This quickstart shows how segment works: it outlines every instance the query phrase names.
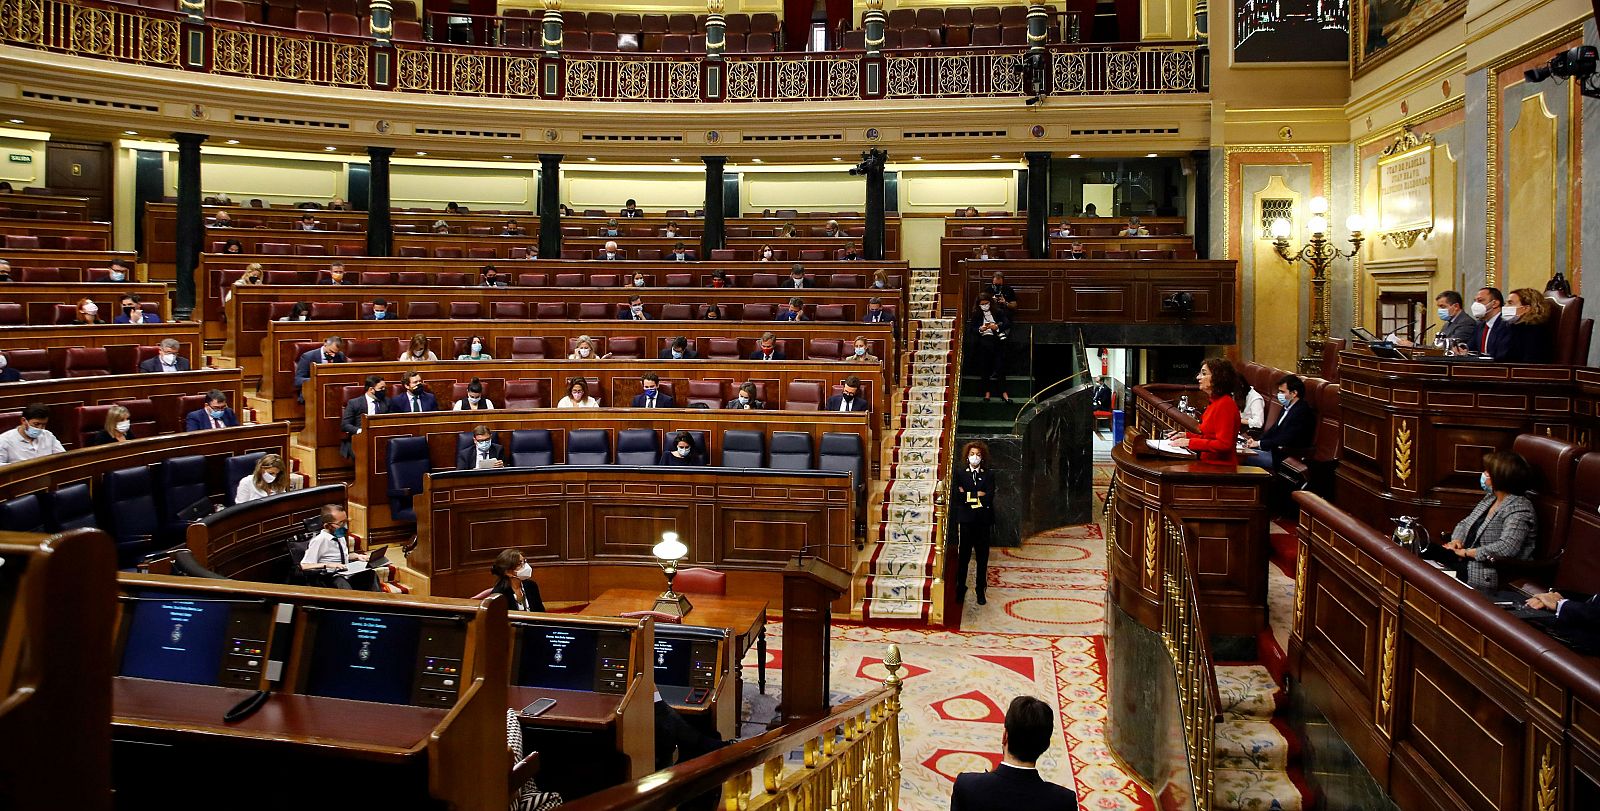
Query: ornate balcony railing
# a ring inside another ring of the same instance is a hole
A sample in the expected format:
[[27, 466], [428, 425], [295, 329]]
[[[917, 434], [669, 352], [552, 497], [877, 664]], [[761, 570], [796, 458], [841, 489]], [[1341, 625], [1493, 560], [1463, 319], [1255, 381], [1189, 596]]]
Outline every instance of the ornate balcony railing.
[[371, 38], [324, 34], [232, 21], [205, 21], [180, 13], [98, 0], [0, 0], [0, 43], [60, 53], [202, 73], [316, 85], [431, 94], [597, 101], [704, 102], [869, 101], [884, 99], [1014, 97], [1048, 94], [1063, 96], [1195, 93], [1206, 91], [1206, 51], [1195, 43], [1131, 44], [1052, 43], [1036, 70], [1025, 71], [1027, 47], [929, 48], [871, 53], [842, 51], [820, 53], [728, 54], [717, 60], [702, 54], [567, 53], [554, 57], [529, 47], [492, 47], [399, 41], [386, 45]]

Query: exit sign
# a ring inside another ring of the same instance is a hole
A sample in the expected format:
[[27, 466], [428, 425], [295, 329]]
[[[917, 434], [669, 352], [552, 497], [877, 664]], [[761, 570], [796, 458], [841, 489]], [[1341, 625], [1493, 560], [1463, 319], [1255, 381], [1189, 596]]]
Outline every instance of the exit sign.
[[13, 153], [8, 155], [9, 162], [13, 163], [26, 164], [32, 163], [33, 160], [33, 156], [29, 154], [17, 154]]

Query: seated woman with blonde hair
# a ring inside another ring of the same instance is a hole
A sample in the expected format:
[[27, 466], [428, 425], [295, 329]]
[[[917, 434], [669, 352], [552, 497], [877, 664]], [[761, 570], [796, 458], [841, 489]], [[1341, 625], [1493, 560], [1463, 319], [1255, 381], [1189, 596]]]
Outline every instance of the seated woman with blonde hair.
[[242, 478], [237, 484], [234, 503], [240, 504], [284, 493], [296, 488], [292, 476], [289, 472], [281, 455], [268, 453], [259, 459], [252, 473]]
[[1500, 345], [1500, 352], [1493, 357], [1498, 361], [1520, 363], [1551, 363], [1554, 357], [1554, 345], [1551, 318], [1554, 306], [1547, 297], [1531, 288], [1521, 288], [1509, 292], [1499, 315], [1500, 327], [1507, 330], [1506, 342]]

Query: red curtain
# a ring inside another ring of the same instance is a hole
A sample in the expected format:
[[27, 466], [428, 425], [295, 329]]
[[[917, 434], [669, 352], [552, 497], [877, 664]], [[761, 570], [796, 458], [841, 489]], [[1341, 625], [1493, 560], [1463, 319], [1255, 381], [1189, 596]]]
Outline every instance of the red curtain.
[[830, 48], [837, 48], [840, 44], [836, 41], [843, 23], [853, 23], [853, 0], [826, 0], [826, 8], [828, 19], [828, 44]]
[[801, 51], [805, 49], [808, 39], [814, 0], [784, 0], [783, 9], [783, 28], [786, 51]]

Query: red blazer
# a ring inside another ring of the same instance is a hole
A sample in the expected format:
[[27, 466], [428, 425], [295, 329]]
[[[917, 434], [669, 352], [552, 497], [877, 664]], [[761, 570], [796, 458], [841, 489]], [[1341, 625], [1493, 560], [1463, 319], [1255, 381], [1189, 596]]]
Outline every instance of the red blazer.
[[1233, 397], [1223, 394], [1213, 399], [1202, 415], [1199, 433], [1188, 433], [1189, 448], [1197, 452], [1201, 461], [1222, 464], [1237, 464], [1236, 443], [1241, 424], [1241, 415]]

